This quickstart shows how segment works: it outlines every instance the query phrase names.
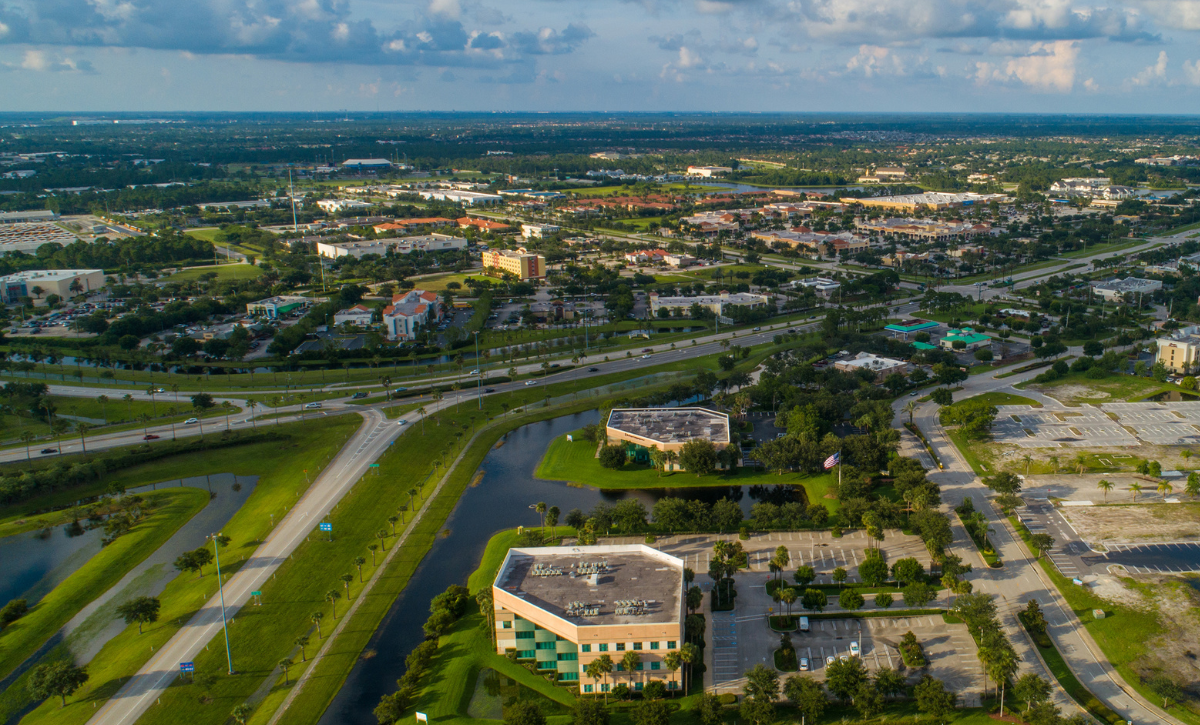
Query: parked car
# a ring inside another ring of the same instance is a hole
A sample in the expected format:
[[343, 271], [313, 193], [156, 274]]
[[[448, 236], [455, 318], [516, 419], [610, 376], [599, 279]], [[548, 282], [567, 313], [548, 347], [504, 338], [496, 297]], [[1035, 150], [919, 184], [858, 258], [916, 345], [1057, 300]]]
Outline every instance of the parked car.
[[148, 434], [143, 437], [143, 440], [154, 440], [159, 439], [159, 435], [150, 434]]
[[830, 656], [826, 656], [825, 661], [826, 666], [832, 665], [836, 661], [834, 657], [831, 655]]
[[185, 425], [190, 425], [199, 423], [198, 418], [193, 417], [186, 420], [184, 422]]
[[599, 372], [599, 368], [595, 367], [589, 367], [586, 372]]
[[490, 388], [484, 388], [484, 393], [492, 393], [496, 392], [495, 388], [488, 387]]
[[858, 641], [851, 641], [849, 647], [851, 656], [860, 656], [860, 647]]
[[406, 419], [402, 419], [398, 421], [398, 426], [403, 426], [407, 424], [407, 420]]
[[355, 393], [351, 396], [351, 399], [363, 399], [368, 397], [368, 393], [359, 391]]
[[809, 671], [809, 661], [807, 657], [801, 657], [799, 661], [799, 671]]

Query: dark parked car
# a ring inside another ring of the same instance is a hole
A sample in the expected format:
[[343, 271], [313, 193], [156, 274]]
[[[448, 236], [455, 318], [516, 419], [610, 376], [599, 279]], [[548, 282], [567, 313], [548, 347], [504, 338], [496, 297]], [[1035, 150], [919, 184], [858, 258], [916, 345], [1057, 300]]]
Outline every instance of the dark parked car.
[[351, 397], [351, 399], [362, 399], [367, 397], [367, 393], [362, 391], [354, 393]]
[[496, 388], [492, 388], [488, 387], [490, 388], [485, 388], [484, 391], [486, 393], [494, 393]]
[[52, 448], [41, 449], [40, 453], [44, 455], [47, 454], [53, 454], [58, 452], [56, 448]]
[[150, 434], [148, 434], [144, 436], [143, 440], [154, 440], [159, 439], [159, 435]]
[[599, 368], [595, 367], [589, 367], [587, 371], [590, 372], [599, 372]]

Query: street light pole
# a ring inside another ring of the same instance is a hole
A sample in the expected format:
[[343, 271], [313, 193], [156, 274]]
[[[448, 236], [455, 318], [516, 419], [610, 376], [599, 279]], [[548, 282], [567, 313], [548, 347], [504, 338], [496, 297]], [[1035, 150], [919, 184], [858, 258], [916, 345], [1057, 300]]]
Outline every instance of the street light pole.
[[478, 338], [479, 330], [473, 331], [475, 340], [476, 364], [478, 372], [477, 377], [477, 395], [478, 409], [482, 410], [481, 388], [482, 372], [482, 366], [480, 360], [478, 344]]
[[221, 609], [222, 623], [227, 653], [228, 672], [231, 676], [234, 672], [232, 663], [231, 650], [226, 617], [225, 606], [223, 595], [223, 584], [221, 578], [219, 559], [219, 538], [221, 534], [213, 534], [214, 549]]

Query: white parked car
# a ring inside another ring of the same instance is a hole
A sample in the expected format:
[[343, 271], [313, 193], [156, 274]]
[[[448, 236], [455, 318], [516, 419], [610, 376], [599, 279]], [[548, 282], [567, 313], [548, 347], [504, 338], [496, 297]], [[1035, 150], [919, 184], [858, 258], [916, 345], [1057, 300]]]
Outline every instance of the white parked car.
[[860, 656], [860, 649], [858, 641], [852, 641], [849, 646], [851, 655], [854, 656]]
[[831, 654], [830, 656], [826, 656], [825, 662], [826, 666], [832, 665], [836, 660], [835, 659]]
[[407, 424], [407, 420], [406, 419], [402, 419], [398, 421], [398, 426], [403, 426]]
[[801, 657], [799, 661], [799, 671], [809, 671], [809, 660], [805, 657]]

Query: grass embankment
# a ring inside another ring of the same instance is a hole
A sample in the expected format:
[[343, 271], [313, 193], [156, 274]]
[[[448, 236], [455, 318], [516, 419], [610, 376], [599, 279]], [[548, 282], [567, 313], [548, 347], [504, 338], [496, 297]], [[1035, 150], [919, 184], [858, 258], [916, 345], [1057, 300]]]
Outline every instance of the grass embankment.
[[[1160, 705], [1162, 701], [1147, 685], [1133, 666], [1146, 655], [1150, 646], [1168, 632], [1156, 612], [1137, 609], [1110, 601], [1094, 594], [1087, 588], [1076, 585], [1069, 579], [1061, 575], [1049, 560], [1044, 557], [1036, 560], [1045, 575], [1056, 587], [1068, 605], [1098, 645], [1105, 657], [1127, 683], [1149, 702]], [[1176, 703], [1165, 709], [1168, 713], [1191, 725], [1200, 725], [1200, 715], [1185, 705]], [[1031, 556], [1037, 556], [1030, 542], [1030, 531], [1014, 517], [1010, 516], [1008, 520], [1025, 545]], [[1052, 669], [1051, 657], [1062, 659], [1056, 648], [1050, 657], [1046, 657], [1046, 649], [1041, 649], [1043, 656]], [[1055, 670], [1055, 674], [1070, 693], [1071, 688]], [[1098, 619], [1094, 614], [1095, 609], [1104, 612], [1104, 618]], [[1070, 674], [1064, 662], [1058, 667]], [[1083, 692], [1090, 696], [1090, 692], [1083, 688]], [[1084, 703], [1075, 693], [1073, 697]]]
[[1001, 392], [990, 392], [964, 399], [963, 400], [981, 401], [988, 404], [997, 406], [1010, 405], [1028, 405], [1035, 408], [1042, 408], [1043, 404], [1033, 399], [1013, 394]]
[[[136, 400], [130, 401], [121, 400], [120, 393], [114, 393], [107, 402], [103, 403], [94, 398], [48, 395], [53, 402], [56, 419], [63, 415], [106, 421], [94, 426], [88, 436], [134, 429], [145, 425], [156, 426], [182, 422], [191, 417], [211, 418], [225, 415], [225, 411], [218, 406], [199, 413], [193, 410], [190, 401], [186, 396], [179, 402], [161, 399], [157, 402]], [[0, 439], [12, 447], [18, 447], [13, 443], [24, 429], [33, 432], [41, 438], [30, 445], [51, 440], [67, 440], [79, 438], [77, 433], [71, 431], [51, 439], [49, 426], [44, 422], [44, 411], [42, 420], [5, 414], [1, 419]], [[139, 421], [142, 415], [151, 416], [148, 422]], [[77, 422], [69, 418], [59, 418], [73, 425]], [[105, 391], [97, 391], [98, 397]]]
[[31, 608], [29, 613], [5, 629], [0, 636], [0, 678], [8, 675], [87, 604], [105, 592], [130, 570], [165, 543], [177, 530], [208, 503], [210, 497], [206, 491], [193, 488], [178, 488], [144, 494], [144, 498], [152, 513], [130, 531], [102, 549]]
[[[222, 554], [222, 574], [232, 576], [270, 531], [274, 521], [279, 521], [309, 486], [304, 472], [307, 468], [310, 480], [323, 468], [362, 421], [358, 419], [340, 416], [286, 427], [292, 434], [291, 440], [256, 443], [237, 448], [185, 454], [121, 471], [117, 478], [128, 487], [175, 478], [225, 472], [260, 476], [254, 493], [221, 531], [233, 540]], [[61, 709], [57, 701], [46, 701], [23, 720], [26, 725], [84, 723], [95, 713], [95, 707], [113, 695], [120, 685], [172, 637], [216, 591], [216, 578], [210, 565], [202, 578], [190, 573], [175, 577], [160, 596], [161, 606], [159, 622], [146, 626], [141, 636], [133, 625], [107, 643], [88, 666], [90, 679]], [[269, 618], [256, 622], [265, 637], [271, 637]], [[219, 723], [226, 720], [230, 707], [221, 711]], [[241, 660], [241, 647], [235, 644], [235, 657]], [[215, 712], [211, 706], [201, 711]]]
[[620, 469], [614, 470], [602, 467], [595, 456], [596, 444], [583, 438], [580, 430], [571, 434], [575, 441], [568, 441], [565, 435], [553, 440], [536, 470], [536, 478], [564, 481], [607, 489], [681, 488], [692, 487], [742, 485], [802, 485], [808, 493], [809, 503], [822, 503], [833, 513], [839, 508], [836, 499], [825, 498], [826, 494], [831, 494], [836, 486], [836, 477], [831, 474], [810, 475], [789, 472], [782, 475], [759, 468], [738, 468], [732, 475], [718, 470], [703, 477], [683, 471], [661, 473], [650, 465], [628, 462]]

